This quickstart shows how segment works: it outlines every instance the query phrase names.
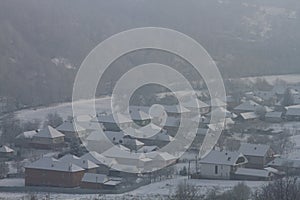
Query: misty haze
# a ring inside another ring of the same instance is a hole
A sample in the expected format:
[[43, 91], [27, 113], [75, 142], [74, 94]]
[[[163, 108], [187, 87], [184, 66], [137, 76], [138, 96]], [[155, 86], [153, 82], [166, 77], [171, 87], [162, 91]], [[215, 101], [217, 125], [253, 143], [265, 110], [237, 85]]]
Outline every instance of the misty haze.
[[33, 199], [113, 199], [232, 200], [300, 200], [300, 2], [296, 0], [141, 0], [43, 0], [0, 0], [0, 200]]

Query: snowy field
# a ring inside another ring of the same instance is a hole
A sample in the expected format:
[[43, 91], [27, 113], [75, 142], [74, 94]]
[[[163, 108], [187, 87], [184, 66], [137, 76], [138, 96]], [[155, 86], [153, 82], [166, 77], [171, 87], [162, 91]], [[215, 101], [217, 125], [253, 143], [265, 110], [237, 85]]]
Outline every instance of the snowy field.
[[[67, 119], [68, 117], [73, 115], [72, 108], [72, 103], [68, 102], [69, 103], [64, 103], [48, 107], [39, 108], [35, 109], [26, 109], [16, 112], [17, 117], [21, 120], [24, 121], [31, 121], [35, 119], [39, 119], [43, 121], [45, 120], [46, 116], [50, 113], [56, 113], [60, 115], [63, 119]], [[104, 97], [95, 100], [95, 107], [100, 110], [105, 111], [111, 106], [111, 98], [109, 97]], [[93, 105], [93, 101], [91, 100], [84, 100], [80, 101], [74, 102], [74, 105], [78, 108], [83, 111], [92, 107]]]
[[261, 78], [265, 79], [268, 83], [273, 84], [277, 81], [275, 80], [280, 80], [284, 81], [289, 84], [295, 84], [300, 83], [300, 74], [291, 74], [287, 75], [276, 75], [266, 76], [262, 76], [248, 77], [242, 78], [242, 80], [246, 80], [250, 81], [254, 83], [255, 82], [257, 78]]
[[[127, 200], [134, 199], [166, 199], [170, 195], [175, 193], [177, 185], [183, 182], [196, 186], [201, 193], [204, 194], [210, 190], [216, 188], [221, 192], [228, 190], [232, 188], [241, 181], [221, 180], [206, 180], [202, 179], [200, 180], [188, 179], [185, 177], [179, 177], [172, 179], [163, 181], [150, 184], [150, 185], [143, 186], [133, 191], [123, 194], [111, 195], [94, 195], [90, 194], [86, 195], [64, 194], [50, 194], [50, 199], [69, 200], [80, 200], [95, 199], [97, 196], [100, 199], [106, 199], [110, 200], [119, 199]], [[28, 196], [28, 194], [12, 193], [0, 193], [0, 198], [5, 198], [9, 200], [26, 199]], [[246, 181], [244, 183], [254, 190], [259, 188], [268, 182], [254, 181]], [[0, 181], [0, 186], [6, 183], [11, 185], [16, 184], [16, 186], [23, 184], [22, 179], [14, 179], [10, 180], [6, 179], [1, 183]], [[38, 199], [44, 199], [48, 194], [39, 193], [41, 194], [37, 194]]]

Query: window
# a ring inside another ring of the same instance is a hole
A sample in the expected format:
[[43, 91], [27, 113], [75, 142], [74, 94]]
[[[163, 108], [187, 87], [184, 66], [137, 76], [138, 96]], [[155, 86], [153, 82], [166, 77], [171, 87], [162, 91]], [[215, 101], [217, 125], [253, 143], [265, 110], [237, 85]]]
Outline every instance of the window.
[[215, 174], [218, 174], [218, 166], [216, 164], [215, 169]]

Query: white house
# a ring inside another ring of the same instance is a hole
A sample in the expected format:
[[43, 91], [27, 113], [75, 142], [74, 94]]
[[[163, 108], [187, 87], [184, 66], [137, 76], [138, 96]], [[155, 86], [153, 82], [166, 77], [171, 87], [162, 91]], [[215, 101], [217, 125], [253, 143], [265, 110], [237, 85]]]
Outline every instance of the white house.
[[72, 121], [66, 121], [56, 128], [56, 129], [65, 135], [65, 139], [69, 140], [73, 140], [74, 139], [83, 137], [85, 133], [86, 129], [77, 124]]
[[287, 110], [285, 116], [286, 114], [287, 119], [290, 120], [300, 120], [300, 105], [296, 105], [292, 106], [289, 106], [285, 108]]
[[234, 108], [234, 112], [239, 113], [251, 112], [255, 112], [257, 109], [257, 108], [261, 106], [262, 105], [260, 105], [257, 103], [251, 100], [247, 100], [249, 101], [246, 101], [242, 103], [236, 107]]
[[234, 152], [220, 151], [213, 150], [210, 152], [204, 157], [199, 161], [200, 167], [200, 174], [202, 178], [215, 179], [231, 179], [233, 174], [238, 168], [243, 167], [244, 167], [247, 162], [248, 162], [246, 157], [242, 154], [238, 152]]
[[32, 143], [34, 147], [42, 148], [46, 148], [61, 147], [64, 142], [64, 137], [66, 136], [52, 127], [50, 126], [45, 127], [45, 128], [38, 132], [33, 136]]

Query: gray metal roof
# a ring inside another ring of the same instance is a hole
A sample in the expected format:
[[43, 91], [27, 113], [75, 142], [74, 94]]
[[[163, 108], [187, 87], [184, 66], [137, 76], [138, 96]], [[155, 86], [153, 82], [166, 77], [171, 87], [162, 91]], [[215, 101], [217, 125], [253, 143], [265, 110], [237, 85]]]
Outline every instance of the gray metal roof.
[[263, 169], [264, 170], [258, 169], [242, 168], [238, 168], [236, 172], [234, 173], [237, 175], [251, 176], [255, 177], [259, 177], [266, 178], [270, 176], [270, 171]]
[[25, 168], [34, 169], [48, 170], [52, 171], [69, 172], [77, 172], [86, 170], [74, 164], [66, 162], [63, 162], [50, 157], [44, 157], [26, 166], [25, 167]]
[[242, 143], [238, 151], [246, 156], [248, 155], [251, 156], [265, 156], [268, 152], [270, 150], [270, 146], [268, 145], [258, 144]]
[[246, 101], [242, 103], [233, 109], [235, 110], [250, 111], [255, 111], [258, 106], [260, 106], [260, 105], [253, 101], [251, 100], [247, 100], [249, 101]]
[[108, 181], [110, 180], [108, 179], [107, 175], [103, 174], [86, 173], [85, 173], [82, 179], [82, 182], [95, 183], [99, 183], [103, 184]]
[[66, 136], [52, 127], [50, 126], [48, 126], [46, 127], [33, 136], [34, 137], [50, 138], [54, 139], [53, 138], [63, 137]]
[[201, 164], [217, 164], [234, 166], [239, 158], [244, 158], [246, 164], [247, 160], [244, 156], [244, 155], [238, 152], [222, 151], [211, 150], [204, 158], [203, 158], [198, 162]]

